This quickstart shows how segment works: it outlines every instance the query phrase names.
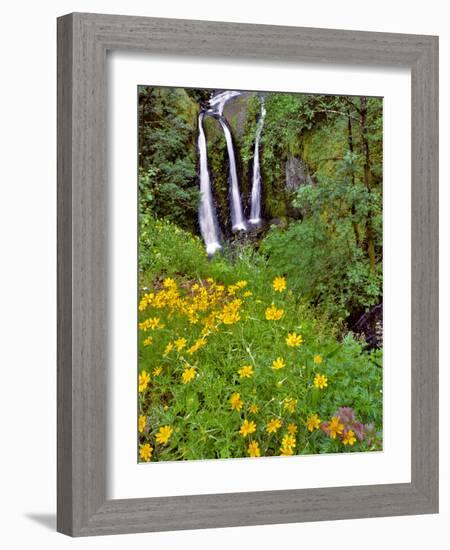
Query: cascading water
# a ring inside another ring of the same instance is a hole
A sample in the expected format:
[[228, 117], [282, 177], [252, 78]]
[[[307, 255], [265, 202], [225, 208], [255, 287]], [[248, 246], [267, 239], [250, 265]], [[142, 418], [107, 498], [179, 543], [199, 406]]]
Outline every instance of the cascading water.
[[201, 196], [199, 210], [199, 222], [202, 236], [205, 243], [208, 255], [213, 255], [217, 250], [221, 249], [220, 236], [208, 168], [206, 139], [203, 126], [203, 117], [207, 115], [215, 117], [219, 122], [224, 132], [228, 151], [230, 176], [230, 208], [232, 227], [233, 231], [244, 231], [248, 230], [248, 224], [244, 215], [241, 200], [234, 148], [231, 132], [223, 113], [224, 106], [230, 99], [239, 96], [242, 92], [227, 90], [216, 94], [209, 100], [208, 108], [200, 113], [198, 123], [199, 127], [198, 146], [200, 157], [200, 190]]
[[206, 246], [207, 255], [212, 255], [221, 248], [219, 234], [217, 219], [211, 188], [211, 184], [208, 167], [206, 139], [203, 127], [203, 121], [204, 113], [200, 113], [198, 121], [199, 131], [198, 142], [198, 146], [200, 158], [200, 193], [201, 195], [199, 209], [199, 221], [201, 233]]
[[231, 184], [230, 188], [231, 210], [232, 231], [245, 231], [247, 228], [247, 224], [243, 212], [239, 187], [236, 165], [233, 143], [230, 129], [224, 118], [221, 116], [219, 120], [224, 132], [226, 141], [229, 159]]
[[264, 120], [266, 112], [263, 98], [261, 98], [261, 114], [258, 122], [255, 141], [253, 164], [253, 176], [251, 196], [251, 209], [249, 222], [253, 225], [258, 226], [261, 222], [261, 177], [259, 157], [259, 147], [260, 139], [264, 123]]
[[228, 90], [215, 94], [209, 101], [209, 105], [210, 109], [209, 109], [212, 113], [217, 114], [221, 116], [223, 115], [223, 109], [226, 102], [235, 97], [241, 95], [241, 92]]
[[248, 227], [243, 213], [237, 173], [235, 155], [232, 137], [230, 129], [223, 115], [223, 111], [225, 104], [230, 100], [242, 94], [238, 91], [227, 90], [216, 94], [210, 99], [207, 114], [217, 117], [223, 129], [226, 141], [229, 160], [230, 172], [230, 206], [232, 226], [233, 231], [245, 231]]

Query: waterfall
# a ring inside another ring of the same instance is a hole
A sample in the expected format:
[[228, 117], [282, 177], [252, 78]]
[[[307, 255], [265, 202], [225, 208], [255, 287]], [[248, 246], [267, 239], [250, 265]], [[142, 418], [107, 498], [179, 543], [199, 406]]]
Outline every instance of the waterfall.
[[230, 185], [231, 215], [232, 227], [233, 231], [245, 231], [247, 228], [247, 224], [243, 212], [239, 187], [236, 165], [233, 142], [232, 139], [231, 132], [225, 119], [221, 116], [219, 120], [224, 132], [228, 151], [230, 170], [230, 175], [231, 187]]
[[208, 167], [206, 140], [203, 125], [203, 119], [204, 113], [200, 113], [198, 121], [199, 131], [198, 142], [198, 146], [200, 158], [200, 193], [201, 195], [199, 209], [199, 221], [201, 233], [206, 246], [207, 255], [213, 255], [217, 250], [221, 249], [218, 226], [215, 208], [212, 195], [211, 184]]
[[226, 102], [235, 97], [241, 95], [241, 92], [228, 90], [215, 94], [209, 101], [210, 111], [221, 116], [223, 115], [223, 109]]
[[226, 103], [231, 99], [240, 95], [242, 92], [227, 90], [216, 94], [210, 99], [208, 113], [217, 117], [223, 129], [226, 141], [229, 160], [230, 180], [230, 207], [232, 226], [233, 231], [246, 231], [247, 225], [243, 212], [239, 187], [233, 141], [230, 129], [223, 115], [223, 110]]
[[208, 168], [206, 139], [203, 126], [203, 117], [207, 115], [217, 118], [224, 132], [228, 152], [230, 171], [230, 207], [232, 226], [233, 231], [247, 231], [247, 222], [244, 215], [241, 201], [234, 148], [231, 132], [227, 122], [223, 116], [223, 110], [227, 101], [241, 94], [241, 92], [228, 90], [215, 94], [209, 101], [208, 108], [200, 113], [198, 121], [199, 128], [198, 145], [200, 157], [200, 190], [199, 223], [202, 236], [205, 243], [208, 255], [213, 255], [217, 250], [221, 249], [220, 236]]
[[266, 112], [263, 98], [261, 98], [261, 114], [258, 122], [255, 141], [253, 164], [253, 175], [251, 197], [251, 209], [249, 222], [254, 225], [259, 225], [261, 222], [261, 177], [259, 155], [259, 147], [260, 139], [264, 123], [264, 120]]

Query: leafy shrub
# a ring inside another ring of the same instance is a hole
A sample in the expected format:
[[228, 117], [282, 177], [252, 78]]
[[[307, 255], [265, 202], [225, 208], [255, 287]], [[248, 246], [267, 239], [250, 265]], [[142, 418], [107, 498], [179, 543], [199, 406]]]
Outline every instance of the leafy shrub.
[[292, 282], [292, 289], [327, 312], [334, 319], [346, 319], [352, 310], [368, 307], [378, 302], [380, 294], [381, 276], [379, 271], [372, 273], [361, 248], [355, 245], [351, 225], [347, 223], [340, 224], [331, 229], [316, 218], [309, 218], [302, 221], [292, 223], [285, 231], [274, 227], [263, 241], [260, 250], [267, 255], [267, 268], [271, 274], [285, 273]]

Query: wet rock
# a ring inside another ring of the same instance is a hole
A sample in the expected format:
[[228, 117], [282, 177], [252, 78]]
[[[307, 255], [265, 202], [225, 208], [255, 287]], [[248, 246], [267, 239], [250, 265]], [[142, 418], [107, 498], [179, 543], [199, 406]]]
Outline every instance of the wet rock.
[[305, 185], [309, 185], [313, 184], [313, 180], [311, 176], [309, 168], [305, 162], [301, 158], [295, 157], [291, 157], [286, 161], [285, 168], [285, 174], [286, 188], [291, 192], [295, 191], [300, 187]]

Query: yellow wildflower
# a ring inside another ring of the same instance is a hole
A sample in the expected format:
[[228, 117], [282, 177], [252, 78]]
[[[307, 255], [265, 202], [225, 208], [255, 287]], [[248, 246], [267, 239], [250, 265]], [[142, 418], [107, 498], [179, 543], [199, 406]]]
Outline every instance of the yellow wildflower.
[[240, 369], [238, 371], [241, 379], [242, 378], [250, 378], [254, 373], [254, 371], [253, 366], [249, 365], [245, 365]]
[[282, 450], [285, 449], [294, 449], [296, 446], [296, 440], [295, 436], [291, 435], [288, 434], [283, 437], [281, 446]]
[[151, 318], [147, 319], [147, 322], [150, 328], [153, 330], [159, 327], [162, 328], [163, 328], [164, 325], [160, 324], [160, 319], [157, 317], [153, 317], [155, 318]]
[[217, 326], [216, 322], [217, 318], [217, 313], [218, 312], [214, 311], [211, 313], [205, 318], [203, 320], [204, 330], [201, 332], [205, 334], [211, 331], [215, 331], [217, 330]]
[[265, 310], [265, 316], [267, 320], [272, 320], [277, 321], [281, 319], [284, 313], [284, 310], [280, 309], [278, 309], [273, 303], [270, 307]]
[[155, 368], [152, 372], [152, 373], [154, 376], [158, 376], [160, 375], [162, 371], [162, 367], [160, 365], [159, 367], [155, 367]]
[[197, 314], [192, 312], [193, 311], [188, 311], [188, 318], [190, 323], [193, 324], [197, 324], [199, 320], [199, 318]]
[[255, 441], [251, 441], [253, 442], [250, 442], [247, 450], [250, 457], [260, 457], [260, 450], [258, 442]]
[[292, 456], [294, 451], [293, 452], [293, 448], [289, 447], [290, 448], [282, 447], [280, 449], [280, 456]]
[[323, 361], [322, 357], [320, 357], [322, 356], [318, 354], [314, 356], [313, 360], [315, 364], [321, 364]]
[[343, 440], [342, 438], [342, 443], [345, 445], [349, 444], [351, 447], [356, 442], [356, 438], [354, 433], [352, 430], [348, 430], [344, 435]]
[[288, 397], [284, 399], [283, 405], [284, 409], [291, 413], [293, 413], [295, 410], [297, 403], [297, 399], [296, 399], [292, 397]]
[[144, 346], [148, 346], [152, 344], [153, 342], [153, 338], [150, 336], [148, 336], [148, 337], [144, 339], [143, 344]]
[[194, 367], [188, 367], [190, 368], [185, 368], [182, 374], [182, 384], [186, 384], [196, 377], [196, 371]]
[[139, 375], [138, 380], [139, 393], [140, 393], [144, 392], [148, 385], [150, 381], [150, 375], [146, 372], [148, 371], [143, 370]]
[[344, 428], [344, 424], [342, 423], [340, 418], [341, 417], [337, 416], [331, 418], [331, 420], [328, 426], [328, 431], [331, 438], [335, 440], [336, 436], [342, 434]]
[[268, 433], [275, 433], [282, 425], [282, 421], [279, 419], [272, 419], [266, 426], [266, 428], [265, 428]]
[[256, 431], [256, 425], [254, 421], [249, 421], [245, 419], [239, 431], [239, 434], [244, 437]]
[[144, 430], [146, 426], [146, 416], [140, 414], [138, 424], [139, 433], [142, 433]]
[[259, 412], [259, 408], [258, 405], [254, 404], [251, 404], [249, 408], [249, 412], [253, 414], [257, 414]]
[[172, 278], [168, 277], [163, 282], [163, 286], [167, 289], [175, 289], [177, 285], [176, 284], [176, 283]]
[[291, 347], [298, 347], [302, 345], [303, 339], [302, 335], [299, 335], [294, 332], [293, 333], [289, 333], [287, 337], [286, 338], [286, 344]]
[[162, 427], [161, 427], [156, 435], [156, 441], [161, 444], [164, 444], [168, 442], [173, 432], [173, 428], [167, 425]]
[[273, 361], [272, 365], [272, 369], [277, 370], [279, 370], [285, 367], [286, 365], [285, 361], [281, 358], [278, 357], [278, 358]]
[[233, 393], [230, 398], [230, 405], [232, 410], [236, 410], [239, 411], [241, 410], [243, 406], [243, 402], [241, 398], [239, 393]]
[[207, 341], [205, 337], [204, 337], [197, 339], [194, 343], [187, 351], [187, 353], [191, 355], [203, 347], [207, 344]]
[[243, 293], [243, 296], [246, 298], [250, 297], [254, 294], [251, 291], [247, 291]]
[[238, 322], [241, 318], [239, 313], [239, 309], [242, 304], [242, 300], [236, 299], [229, 303], [224, 305], [222, 314], [220, 314], [220, 318], [224, 324], [230, 325]]
[[174, 344], [178, 352], [180, 352], [186, 345], [187, 341], [185, 338], [181, 337], [174, 341]]
[[328, 380], [326, 376], [318, 373], [315, 376], [314, 381], [314, 385], [316, 388], [323, 389], [327, 387], [328, 385]]
[[161, 291], [156, 294], [154, 300], [154, 306], [158, 309], [160, 309], [164, 307], [168, 304], [168, 299], [167, 294], [165, 291]]
[[139, 311], [144, 311], [151, 303], [153, 301], [154, 295], [155, 294], [151, 293], [149, 294], [145, 294], [142, 298], [139, 303]]
[[241, 318], [239, 313], [235, 312], [230, 312], [232, 313], [227, 313], [222, 316], [222, 319], [223, 323], [229, 325], [237, 323]]
[[154, 330], [157, 328], [164, 328], [164, 325], [160, 324], [160, 319], [157, 317], [152, 317], [154, 318], [149, 318], [140, 323], [139, 324], [139, 329], [142, 330], [150, 330], [148, 329]]
[[312, 432], [320, 427], [320, 419], [318, 415], [317, 414], [313, 414], [308, 417], [307, 422], [307, 427], [310, 432]]
[[278, 292], [283, 292], [286, 288], [286, 281], [285, 277], [282, 277], [278, 276], [274, 278], [273, 283], [272, 285], [274, 290]]
[[243, 280], [241, 280], [236, 283], [236, 287], [238, 287], [240, 289], [245, 288], [247, 285], [247, 281]]
[[172, 342], [169, 342], [166, 346], [164, 353], [164, 356], [168, 355], [173, 349], [173, 347], [174, 347]]
[[288, 434], [291, 435], [295, 436], [298, 430], [298, 428], [296, 424], [290, 423], [289, 425], [288, 423], [287, 430]]
[[152, 458], [153, 448], [150, 444], [147, 443], [143, 445], [140, 445], [140, 449], [139, 454], [140, 458], [144, 461], [148, 461]]

